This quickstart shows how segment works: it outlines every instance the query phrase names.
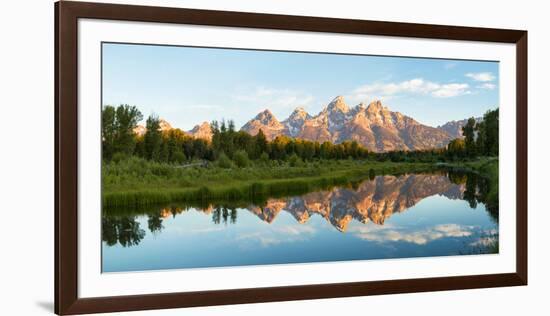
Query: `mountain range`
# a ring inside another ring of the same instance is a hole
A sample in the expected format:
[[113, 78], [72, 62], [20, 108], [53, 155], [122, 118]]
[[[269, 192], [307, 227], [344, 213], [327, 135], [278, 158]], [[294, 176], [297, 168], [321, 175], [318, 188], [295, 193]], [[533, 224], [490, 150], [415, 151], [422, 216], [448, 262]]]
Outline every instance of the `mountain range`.
[[[316, 115], [311, 115], [299, 106], [285, 119], [280, 122], [269, 109], [262, 111], [242, 126], [241, 130], [255, 136], [261, 129], [269, 141], [280, 135], [314, 141], [339, 143], [349, 140], [356, 141], [370, 151], [383, 152], [398, 150], [419, 150], [444, 147], [453, 139], [463, 136], [461, 129], [468, 120], [452, 121], [437, 127], [433, 127], [422, 124], [414, 119], [398, 112], [392, 111], [378, 100], [369, 104], [361, 103], [353, 107], [349, 107], [342, 96], [338, 96]], [[190, 136], [210, 140], [212, 136], [209, 123], [203, 122], [187, 132]], [[173, 128], [166, 121], [161, 120], [161, 131]], [[139, 126], [135, 128], [136, 133], [141, 134], [145, 133], [145, 127]]]

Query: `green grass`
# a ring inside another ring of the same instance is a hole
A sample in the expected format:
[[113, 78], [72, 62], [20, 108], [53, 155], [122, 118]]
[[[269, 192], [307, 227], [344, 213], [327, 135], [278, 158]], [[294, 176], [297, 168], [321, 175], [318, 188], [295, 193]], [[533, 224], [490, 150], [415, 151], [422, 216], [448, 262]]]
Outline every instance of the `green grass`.
[[268, 198], [302, 194], [310, 191], [345, 185], [352, 186], [367, 178], [383, 174], [397, 174], [434, 171], [440, 169], [471, 172], [475, 172], [489, 179], [490, 185], [486, 200], [489, 207], [498, 210], [498, 159], [486, 158], [473, 161], [454, 163], [407, 163], [379, 162], [359, 160], [323, 160], [303, 163], [293, 167], [287, 162], [272, 161], [264, 162], [253, 162], [246, 168], [221, 168], [212, 163], [207, 168], [198, 166], [187, 168], [181, 168], [173, 164], [153, 162], [134, 157], [124, 160], [111, 162], [102, 166], [102, 179], [103, 191], [102, 200], [104, 208], [139, 207], [177, 202], [191, 202], [198, 204], [216, 201], [247, 201], [260, 204]]
[[126, 160], [104, 164], [102, 169], [103, 197], [104, 208], [135, 207], [164, 203], [193, 201], [202, 202], [219, 200], [232, 201], [244, 200], [253, 201], [260, 201], [273, 197], [300, 194], [337, 185], [351, 185], [376, 174], [398, 174], [412, 172], [430, 171], [436, 168], [433, 164], [415, 163], [372, 162], [351, 160], [308, 162], [292, 168], [288, 163], [275, 161], [264, 163], [255, 163], [248, 167], [225, 169], [213, 166], [207, 167], [178, 168], [174, 165], [152, 162], [134, 157]]

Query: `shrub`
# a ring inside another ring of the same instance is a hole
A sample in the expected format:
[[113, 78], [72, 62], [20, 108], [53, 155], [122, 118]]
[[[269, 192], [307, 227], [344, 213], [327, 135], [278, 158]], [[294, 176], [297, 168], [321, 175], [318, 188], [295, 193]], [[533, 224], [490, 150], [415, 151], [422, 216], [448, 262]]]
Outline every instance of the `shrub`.
[[303, 162], [302, 161], [300, 157], [298, 157], [295, 153], [290, 156], [288, 162], [289, 160], [289, 165], [292, 167], [296, 167], [301, 166]]
[[231, 160], [222, 152], [219, 156], [217, 162], [218, 167], [226, 169], [234, 167], [233, 166], [233, 164]]
[[182, 151], [178, 151], [173, 154], [173, 161], [180, 164], [184, 162], [186, 160], [186, 156], [185, 155]]
[[265, 152], [263, 152], [260, 156], [260, 161], [266, 164], [267, 163], [269, 162], [269, 155]]
[[117, 163], [128, 159], [130, 157], [126, 154], [121, 152], [116, 152], [118, 153], [113, 154], [112, 159], [112, 161]]
[[237, 167], [241, 168], [246, 167], [249, 165], [250, 161], [246, 152], [242, 150], [239, 150], [235, 152], [233, 156], [233, 160], [237, 166]]

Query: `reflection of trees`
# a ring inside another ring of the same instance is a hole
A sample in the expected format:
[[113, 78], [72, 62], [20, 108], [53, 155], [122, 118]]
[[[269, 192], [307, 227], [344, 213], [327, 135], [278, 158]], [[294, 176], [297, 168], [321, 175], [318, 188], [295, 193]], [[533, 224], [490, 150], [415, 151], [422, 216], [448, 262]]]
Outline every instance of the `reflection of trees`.
[[375, 171], [373, 169], [369, 169], [369, 180], [373, 181], [375, 179], [376, 175]]
[[[113, 246], [119, 243], [124, 247], [136, 246], [142, 241], [146, 234], [146, 231], [140, 227], [140, 223], [136, 220], [137, 216], [102, 216], [102, 240], [109, 246]], [[149, 231], [152, 233], [160, 233], [164, 227], [162, 224], [163, 220], [161, 213], [154, 213], [152, 214], [147, 214], [148, 218], [147, 222]]]
[[451, 182], [457, 184], [465, 184], [467, 180], [468, 177], [466, 173], [456, 172], [449, 172], [447, 175]]
[[112, 246], [118, 242], [125, 247], [136, 245], [144, 238], [145, 232], [136, 220], [138, 215], [147, 216], [147, 225], [150, 232], [154, 234], [164, 230], [163, 219], [170, 217], [174, 217], [191, 209], [210, 215], [214, 224], [236, 224], [238, 209], [246, 208], [265, 221], [271, 223], [280, 210], [288, 211], [301, 223], [305, 223], [311, 214], [320, 214], [340, 230], [344, 230], [348, 222], [353, 219], [365, 223], [369, 220], [382, 225], [385, 218], [411, 207], [423, 198], [436, 194], [442, 194], [451, 199], [463, 198], [474, 209], [479, 203], [483, 204], [491, 217], [498, 223], [498, 181], [481, 174], [452, 171], [442, 171], [435, 176], [422, 174], [397, 177], [382, 176], [362, 182], [351, 182], [337, 189], [319, 192], [257, 204], [250, 201], [211, 201], [203, 204], [200, 208], [195, 204], [182, 203], [177, 206], [172, 205], [163, 207], [151, 206], [136, 214], [136, 210], [128, 211], [120, 210], [104, 213], [102, 238], [107, 245]]
[[[499, 183], [492, 184], [492, 180], [487, 177], [475, 173], [451, 172], [448, 175], [449, 179], [454, 183], [459, 184], [465, 184], [465, 189], [463, 197], [469, 204], [471, 208], [476, 208], [478, 203], [483, 203], [490, 216], [496, 221], [498, 222], [499, 213], [498, 202], [498, 195], [491, 195], [491, 185], [497, 185]], [[496, 188], [496, 192], [498, 192], [498, 188]]]
[[231, 224], [235, 224], [237, 219], [237, 212], [236, 208], [230, 208], [222, 206], [218, 206], [214, 208], [212, 215], [212, 220], [215, 224], [219, 224], [222, 222], [227, 225], [228, 219]]
[[466, 186], [465, 191], [463, 196], [464, 200], [468, 201], [470, 207], [472, 208], [476, 208], [477, 206], [478, 199], [477, 190], [478, 179], [477, 175], [473, 174], [472, 174], [467, 177], [466, 182]]
[[149, 214], [148, 217], [148, 227], [151, 233], [156, 233], [161, 232], [163, 228], [164, 228], [162, 224], [163, 220], [160, 214]]
[[213, 210], [212, 216], [212, 220], [215, 224], [219, 224], [220, 222], [220, 220], [221, 208], [217, 207]]
[[145, 230], [140, 228], [140, 223], [137, 222], [135, 216], [129, 216], [125, 217], [102, 217], [102, 239], [107, 245], [112, 246], [119, 242], [124, 247], [128, 247], [138, 245], [145, 236]]

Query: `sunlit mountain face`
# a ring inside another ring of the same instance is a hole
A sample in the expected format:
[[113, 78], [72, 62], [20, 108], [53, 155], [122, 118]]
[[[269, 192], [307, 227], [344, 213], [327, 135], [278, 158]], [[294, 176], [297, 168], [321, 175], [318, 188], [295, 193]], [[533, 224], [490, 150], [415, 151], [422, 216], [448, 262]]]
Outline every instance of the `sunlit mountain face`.
[[269, 140], [281, 135], [313, 141], [322, 142], [329, 141], [337, 144], [347, 140], [356, 141], [370, 151], [381, 152], [396, 150], [413, 150], [437, 148], [444, 146], [453, 138], [444, 130], [424, 125], [410, 117], [397, 112], [392, 111], [377, 99], [369, 104], [361, 103], [353, 107], [349, 107], [342, 96], [337, 96], [316, 115], [310, 115], [302, 108], [296, 108], [289, 117], [281, 122], [267, 109], [246, 123], [241, 129], [253, 135], [262, 130]]

